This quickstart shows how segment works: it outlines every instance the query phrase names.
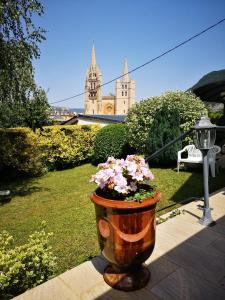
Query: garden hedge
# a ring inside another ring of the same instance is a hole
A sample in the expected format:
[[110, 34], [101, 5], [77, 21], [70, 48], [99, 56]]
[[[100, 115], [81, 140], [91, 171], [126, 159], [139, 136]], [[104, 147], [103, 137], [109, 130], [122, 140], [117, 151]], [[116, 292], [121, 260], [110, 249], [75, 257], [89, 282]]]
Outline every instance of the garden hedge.
[[42, 162], [41, 156], [41, 152], [39, 146], [39, 142], [38, 135], [31, 130], [27, 128], [17, 128], [13, 129], [0, 129], [0, 173], [6, 175], [27, 174], [31, 176], [43, 174], [45, 170], [45, 166]]
[[73, 167], [78, 165], [89, 160], [92, 156], [93, 152], [93, 144], [95, 136], [100, 127], [96, 125], [85, 125], [81, 126], [77, 125], [65, 126], [54, 126], [44, 127], [44, 130], [38, 132], [40, 140], [40, 146], [42, 150], [42, 159], [49, 170], [56, 169], [64, 169], [69, 167]]
[[0, 129], [0, 174], [23, 174], [31, 176], [43, 174], [47, 170], [62, 169], [75, 166], [89, 160], [93, 153], [93, 142], [96, 134], [100, 127], [95, 125], [90, 125], [80, 126], [76, 125], [66, 126], [59, 126], [49, 126], [35, 132], [27, 128], [4, 129]]

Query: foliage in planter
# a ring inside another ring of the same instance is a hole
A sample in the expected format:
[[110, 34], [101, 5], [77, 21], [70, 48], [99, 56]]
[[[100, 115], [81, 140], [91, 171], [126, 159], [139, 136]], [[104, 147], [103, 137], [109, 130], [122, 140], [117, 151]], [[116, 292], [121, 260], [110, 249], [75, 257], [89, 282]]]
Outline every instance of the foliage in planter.
[[42, 148], [42, 158], [45, 164], [50, 170], [59, 169], [64, 169], [69, 167], [73, 167], [81, 163], [89, 160], [92, 155], [94, 138], [96, 134], [100, 127], [95, 125], [81, 126], [77, 125], [65, 126], [56, 126], [51, 126], [45, 127], [41, 130], [38, 131], [40, 143], [40, 147]]
[[30, 235], [26, 244], [19, 246], [13, 247], [13, 237], [4, 230], [0, 235], [0, 295], [4, 296], [9, 295], [14, 296], [19, 294], [44, 282], [54, 275], [56, 264], [56, 260], [51, 251], [51, 247], [48, 245], [49, 237], [53, 234], [45, 232], [44, 228], [39, 232], [35, 232], [34, 234]]
[[185, 132], [193, 126], [199, 118], [202, 112], [208, 113], [206, 109], [203, 102], [191, 92], [173, 91], [164, 93], [160, 96], [152, 97], [135, 104], [129, 111], [126, 120], [126, 124], [128, 131], [129, 143], [141, 153], [146, 153], [146, 143], [149, 136], [149, 132], [156, 113], [164, 104], [170, 109], [176, 108], [179, 112], [180, 120], [180, 127], [181, 133]]
[[[154, 120], [151, 125], [147, 141], [147, 147], [146, 155], [148, 156], [152, 154], [161, 148], [174, 139], [181, 135], [180, 128], [180, 122], [179, 111], [176, 109], [170, 109], [164, 104], [161, 109], [156, 112]], [[168, 165], [172, 163], [177, 160], [177, 152], [182, 148], [182, 144], [179, 140], [178, 142], [169, 147], [166, 151], [156, 157], [153, 161], [162, 165]]]
[[106, 161], [108, 157], [112, 156], [118, 158], [122, 158], [126, 156], [127, 154], [131, 154], [134, 150], [131, 148], [127, 142], [127, 133], [126, 128], [124, 124], [112, 124], [104, 127], [100, 129], [96, 136], [94, 140], [93, 154], [93, 158], [92, 160], [94, 164], [100, 163]]
[[45, 172], [45, 168], [43, 164], [41, 159], [41, 155], [38, 138], [36, 134], [31, 130], [27, 128], [16, 128], [14, 129], [0, 129], [0, 172], [6, 174], [15, 174], [13, 175], [21, 174], [30, 175], [30, 176], [43, 174]]

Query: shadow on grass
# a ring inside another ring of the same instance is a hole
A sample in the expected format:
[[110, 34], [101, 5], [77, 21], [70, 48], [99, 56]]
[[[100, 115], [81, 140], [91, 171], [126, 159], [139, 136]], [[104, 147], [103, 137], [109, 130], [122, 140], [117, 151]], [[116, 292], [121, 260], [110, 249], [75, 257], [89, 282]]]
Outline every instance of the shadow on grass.
[[[29, 195], [33, 193], [50, 190], [50, 189], [42, 187], [39, 182], [38, 179], [39, 178], [16, 178], [12, 179], [6, 178], [8, 179], [0, 179], [0, 190], [10, 190], [11, 197], [18, 196], [22, 197], [25, 196]], [[4, 201], [1, 203], [4, 204]]]
[[[171, 199], [175, 202], [179, 202], [186, 199], [193, 197], [198, 198], [203, 197], [204, 193], [203, 180], [203, 173], [201, 168], [199, 168], [195, 170], [195, 171], [186, 182], [184, 182], [176, 192], [172, 195]], [[225, 185], [225, 171], [223, 170], [214, 178], [210, 176], [209, 177], [209, 193], [211, 193], [215, 191], [224, 187]]]

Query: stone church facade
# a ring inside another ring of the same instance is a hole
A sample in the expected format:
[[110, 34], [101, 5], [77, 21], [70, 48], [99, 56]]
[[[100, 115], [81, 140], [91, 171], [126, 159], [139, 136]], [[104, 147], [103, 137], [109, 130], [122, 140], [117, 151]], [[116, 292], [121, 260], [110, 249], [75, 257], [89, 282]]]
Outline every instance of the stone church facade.
[[102, 76], [101, 71], [99, 67], [96, 62], [94, 45], [91, 53], [91, 62], [90, 66], [87, 71], [85, 85], [85, 109], [84, 113], [94, 115], [125, 115], [128, 113], [128, 109], [135, 103], [135, 84], [134, 80], [130, 80], [128, 72], [128, 67], [127, 60], [125, 60], [123, 72], [123, 77], [116, 81], [115, 88], [115, 95], [110, 94], [107, 96], [102, 96], [102, 87], [101, 89], [102, 81]]

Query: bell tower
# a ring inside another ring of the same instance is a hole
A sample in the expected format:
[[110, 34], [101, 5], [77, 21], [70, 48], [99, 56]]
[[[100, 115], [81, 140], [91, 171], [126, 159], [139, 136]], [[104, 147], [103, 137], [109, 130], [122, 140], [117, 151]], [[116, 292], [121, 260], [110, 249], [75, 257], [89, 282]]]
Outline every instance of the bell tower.
[[125, 59], [123, 71], [123, 77], [120, 79], [116, 81], [116, 89], [115, 93], [116, 93], [115, 113], [115, 114], [119, 115], [123, 115], [128, 113], [129, 108], [135, 103], [135, 81], [130, 79], [129, 77], [128, 70], [128, 64], [126, 59]]
[[91, 53], [91, 62], [90, 66], [87, 71], [86, 75], [85, 88], [85, 110], [84, 114], [101, 114], [102, 112], [102, 92], [101, 88], [102, 80], [102, 75], [99, 67], [96, 63], [95, 50], [93, 45]]

